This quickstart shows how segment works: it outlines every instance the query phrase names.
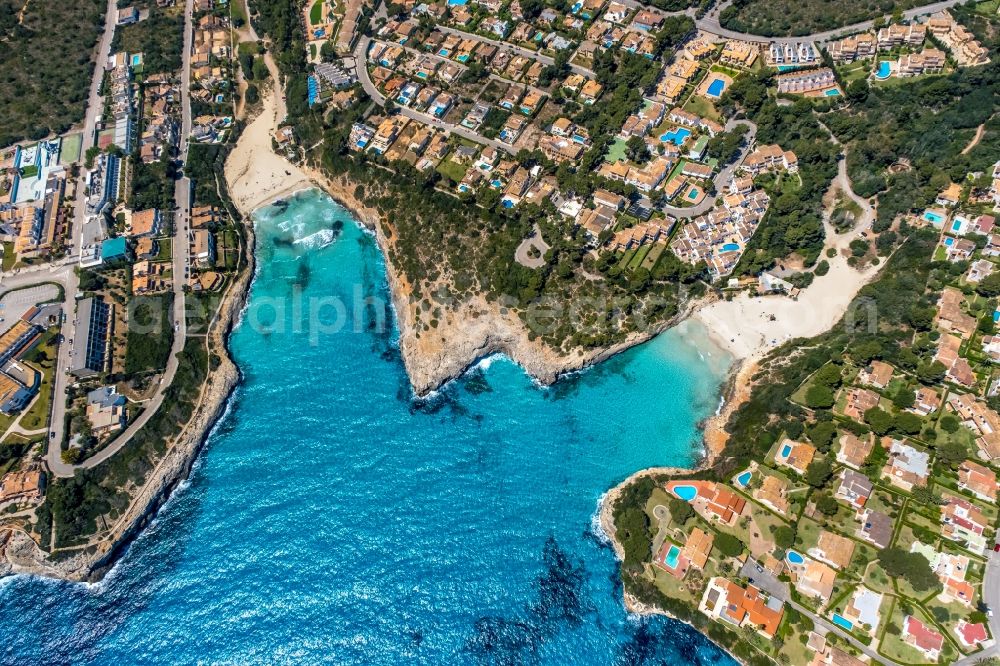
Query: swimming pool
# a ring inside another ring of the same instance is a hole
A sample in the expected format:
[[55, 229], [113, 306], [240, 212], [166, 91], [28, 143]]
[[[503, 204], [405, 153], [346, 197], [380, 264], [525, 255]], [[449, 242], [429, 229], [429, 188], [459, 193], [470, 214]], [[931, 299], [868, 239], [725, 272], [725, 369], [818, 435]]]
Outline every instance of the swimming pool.
[[886, 79], [890, 77], [891, 71], [891, 65], [889, 61], [881, 61], [875, 74], [875, 78], [880, 79]]
[[678, 485], [673, 487], [672, 492], [679, 498], [689, 502], [696, 498], [698, 493], [696, 486], [686, 485]]
[[497, 189], [501, 189], [502, 183], [499, 179], [495, 179], [490, 182], [491, 186]]
[[688, 199], [693, 200], [697, 199], [700, 193], [700, 191], [696, 188], [692, 187], [688, 192], [687, 197]]
[[839, 89], [835, 88], [830, 88], [832, 89], [827, 89], [824, 93], [824, 95], [830, 97], [837, 96], [841, 95]]
[[691, 130], [686, 128], [678, 127], [661, 135], [659, 139], [663, 142], [671, 142], [678, 146], [682, 145], [691, 134]]
[[467, 4], [468, 0], [448, 0], [448, 5], [453, 6], [463, 6]]
[[131, 67], [135, 67], [139, 66], [142, 62], [142, 54], [133, 54], [130, 59], [131, 61]]
[[502, 207], [506, 209], [508, 209], [513, 208], [514, 204], [513, 200], [507, 199], [503, 199], [501, 203]]
[[722, 250], [725, 252], [734, 252], [739, 250], [739, 245], [735, 243], [728, 243], [723, 245]]
[[671, 546], [664, 558], [664, 564], [671, 569], [676, 569], [681, 550], [675, 545], [671, 545]]
[[470, 56], [469, 54], [462, 54], [457, 57], [456, 60], [462, 63], [463, 63], [467, 62]]
[[951, 237], [945, 237], [944, 240], [944, 245], [948, 247], [952, 246], [954, 243], [954, 239]]
[[928, 210], [923, 213], [924, 219], [937, 225], [943, 223], [944, 219], [944, 216], [934, 211]]
[[804, 559], [802, 555], [797, 552], [793, 550], [787, 550], [786, 557], [789, 562], [793, 564], [800, 564], [804, 563]]
[[725, 82], [721, 79], [715, 78], [710, 84], [707, 89], [707, 94], [710, 96], [716, 97], [720, 97], [725, 88]]
[[831, 618], [833, 623], [842, 628], [850, 632], [853, 628], [853, 623], [840, 615], [836, 613], [834, 613]]
[[958, 232], [956, 231], [958, 231], [962, 228], [963, 220], [959, 219], [955, 219], [953, 222], [952, 227], [952, 231]]
[[448, 49], [443, 48], [438, 51], [438, 55], [442, 57], [448, 57], [449, 53], [450, 53]]
[[739, 485], [745, 487], [749, 482], [752, 476], [752, 472], [748, 470], [744, 472], [737, 476], [736, 480]]
[[793, 448], [789, 445], [787, 444], [785, 445], [784, 445], [781, 451], [781, 457], [783, 457], [787, 458], [790, 453], [791, 453], [791, 448]]

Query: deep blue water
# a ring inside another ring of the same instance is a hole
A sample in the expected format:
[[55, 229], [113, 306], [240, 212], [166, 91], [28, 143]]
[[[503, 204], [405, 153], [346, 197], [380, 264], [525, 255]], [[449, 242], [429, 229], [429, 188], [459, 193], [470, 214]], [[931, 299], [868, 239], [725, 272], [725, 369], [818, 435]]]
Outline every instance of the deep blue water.
[[[129, 664], [175, 663], [512, 664], [733, 664], [729, 658], [695, 632], [671, 620], [630, 618], [623, 609], [614, 553], [596, 534], [592, 523], [599, 497], [609, 487], [644, 465], [691, 463], [698, 454], [697, 422], [713, 410], [727, 361], [717, 351], [702, 359], [703, 336], [673, 332], [547, 389], [538, 388], [512, 363], [496, 358], [426, 401], [413, 401], [391, 329], [373, 325], [373, 307], [350, 307], [355, 298], [386, 298], [384, 266], [374, 241], [354, 225], [347, 212], [316, 192], [298, 194], [285, 212], [272, 207], [258, 214], [260, 272], [254, 284], [250, 308], [232, 337], [232, 349], [246, 377], [187, 483], [101, 584], [88, 586], [18, 576], [0, 582], [0, 664], [60, 663]], [[305, 304], [298, 323], [319, 309], [325, 331], [293, 323], [293, 304], [277, 317], [275, 304], [289, 301], [298, 290]], [[348, 303], [349, 326], [331, 333], [335, 306], [309, 300], [333, 295]]]

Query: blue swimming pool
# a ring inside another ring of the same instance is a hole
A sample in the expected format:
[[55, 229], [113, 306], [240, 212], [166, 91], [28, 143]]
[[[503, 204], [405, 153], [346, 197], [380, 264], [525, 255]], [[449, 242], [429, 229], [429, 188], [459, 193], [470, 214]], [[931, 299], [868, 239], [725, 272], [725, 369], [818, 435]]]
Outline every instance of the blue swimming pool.
[[994, 311], [993, 315], [993, 319], [994, 323], [1000, 322], [1000, 309]]
[[502, 183], [499, 179], [495, 179], [491, 181], [491, 186], [498, 189], [502, 187]]
[[835, 88], [832, 88], [825, 91], [823, 95], [830, 97], [837, 96], [841, 95], [839, 89]]
[[879, 79], [886, 79], [890, 76], [891, 72], [891, 65], [889, 61], [881, 61], [876, 72], [875, 73], [875, 77]]
[[728, 243], [723, 245], [722, 250], [725, 252], [734, 252], [739, 250], [739, 245], [735, 243]]
[[462, 63], [463, 63], [467, 62], [470, 56], [469, 54], [462, 54], [457, 57], [456, 60]]
[[467, 4], [468, 0], [448, 0], [448, 5], [453, 6], [463, 6]]
[[787, 458], [788, 456], [791, 452], [792, 447], [790, 445], [786, 444], [787, 445], [784, 445], [781, 451], [781, 456]]
[[797, 552], [793, 550], [787, 550], [786, 557], [789, 562], [793, 564], [800, 564], [804, 563], [804, 559], [802, 555]]
[[317, 79], [310, 75], [307, 79], [307, 86], [308, 104], [311, 106], [317, 102], [319, 97], [319, 87]]
[[678, 146], [682, 145], [691, 134], [691, 130], [686, 128], [678, 127], [661, 135], [659, 139], [663, 142], [671, 142]]
[[941, 224], [944, 220], [944, 216], [934, 211], [928, 210], [923, 213], [924, 219], [936, 225]]
[[956, 219], [955, 221], [954, 219], [952, 226], [952, 230], [956, 232], [960, 230], [962, 226], [962, 220]]
[[676, 485], [672, 490], [677, 497], [681, 499], [690, 502], [697, 497], [697, 489], [695, 486], [687, 485]]
[[671, 546], [664, 558], [664, 564], [671, 569], [676, 569], [678, 563], [678, 559], [681, 552], [677, 545], [671, 545]]
[[447, 57], [450, 53], [448, 49], [443, 48], [439, 50], [437, 54], [442, 57]]
[[840, 615], [836, 613], [834, 613], [831, 618], [833, 623], [842, 628], [850, 632], [853, 628], [853, 623]]
[[725, 82], [721, 79], [715, 78], [710, 84], [707, 89], [708, 95], [715, 97], [720, 97], [725, 88]]
[[698, 198], [700, 191], [696, 188], [691, 188], [687, 194], [687, 199], [694, 200]]
[[950, 237], [945, 237], [944, 240], [944, 245], [948, 247], [952, 246], [954, 243], [954, 239]]
[[737, 476], [736, 480], [739, 485], [745, 487], [749, 482], [752, 477], [752, 472], [748, 470], [744, 472]]
[[135, 67], [139, 66], [142, 62], [142, 54], [133, 54], [131, 57], [131, 67]]

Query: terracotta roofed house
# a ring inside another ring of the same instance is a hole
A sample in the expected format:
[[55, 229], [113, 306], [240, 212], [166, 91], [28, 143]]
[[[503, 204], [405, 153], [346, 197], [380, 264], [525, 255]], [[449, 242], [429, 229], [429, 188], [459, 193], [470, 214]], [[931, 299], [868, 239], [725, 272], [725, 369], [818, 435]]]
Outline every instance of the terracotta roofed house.
[[874, 445], [874, 439], [870, 434], [866, 434], [862, 439], [852, 433], [848, 432], [843, 435], [839, 438], [839, 447], [835, 458], [840, 462], [855, 468], [860, 468], [865, 462], [871, 452]]
[[874, 360], [868, 367], [862, 369], [858, 376], [858, 380], [862, 383], [870, 385], [883, 390], [887, 386], [893, 375], [893, 367], [890, 365], [881, 361]]
[[997, 478], [993, 470], [971, 460], [967, 460], [962, 463], [958, 471], [960, 489], [967, 490], [981, 499], [992, 502], [996, 501], [997, 489]]
[[751, 585], [745, 589], [725, 578], [713, 577], [708, 583], [699, 606], [700, 611], [710, 617], [739, 627], [750, 626], [769, 639], [774, 637], [783, 615], [783, 603], [778, 599], [765, 597], [758, 588]]
[[913, 616], [905, 616], [902, 636], [904, 641], [924, 654], [932, 661], [937, 661], [943, 644], [944, 637]]
[[787, 483], [780, 478], [774, 475], [764, 475], [760, 487], [755, 491], [753, 495], [755, 499], [783, 515], [787, 513], [789, 507], [789, 503], [787, 499]]
[[707, 533], [696, 527], [691, 530], [683, 548], [681, 555], [687, 559], [692, 566], [703, 570], [706, 564], [712, 548], [714, 537], [711, 533]]
[[845, 569], [849, 566], [854, 552], [855, 545], [853, 540], [823, 529], [820, 534], [817, 545], [808, 551], [810, 555], [835, 567]]
[[800, 474], [804, 474], [808, 466], [812, 461], [815, 455], [816, 451], [815, 447], [805, 443], [797, 442], [785, 438], [780, 445], [775, 456], [775, 464], [786, 466], [794, 470]]

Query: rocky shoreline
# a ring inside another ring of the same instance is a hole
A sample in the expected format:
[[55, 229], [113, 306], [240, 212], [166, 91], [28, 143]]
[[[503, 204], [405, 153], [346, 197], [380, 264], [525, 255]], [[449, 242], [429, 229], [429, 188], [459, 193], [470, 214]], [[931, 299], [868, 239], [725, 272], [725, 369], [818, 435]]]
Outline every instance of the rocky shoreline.
[[[57, 553], [55, 557], [42, 551], [28, 535], [20, 530], [11, 532], [3, 549], [5, 561], [0, 562], [0, 576], [23, 574], [77, 581], [97, 581], [104, 577], [128, 546], [153, 519], [181, 482], [187, 478], [213, 427], [225, 412], [229, 399], [240, 380], [240, 371], [229, 355], [228, 338], [245, 304], [254, 273], [253, 252], [247, 251], [248, 263], [225, 294], [216, 320], [208, 337], [209, 353], [218, 355], [220, 362], [218, 367], [208, 372], [200, 400], [192, 416], [124, 514], [99, 541], [71, 555]], [[250, 248], [254, 242], [253, 225], [248, 225], [247, 241]]]
[[389, 260], [391, 241], [379, 212], [358, 199], [353, 192], [356, 184], [344, 178], [330, 179], [315, 170], [306, 169], [309, 180], [350, 212], [360, 223], [373, 232], [386, 261], [387, 277], [400, 331], [400, 351], [414, 394], [423, 397], [460, 376], [486, 357], [501, 353], [511, 359], [536, 381], [544, 385], [550, 385], [565, 375], [599, 363], [634, 346], [645, 342], [689, 317], [695, 309], [695, 303], [673, 318], [606, 348], [562, 354], [539, 340], [530, 339], [527, 328], [516, 313], [478, 296], [442, 313], [436, 328], [419, 334], [412, 288]]

